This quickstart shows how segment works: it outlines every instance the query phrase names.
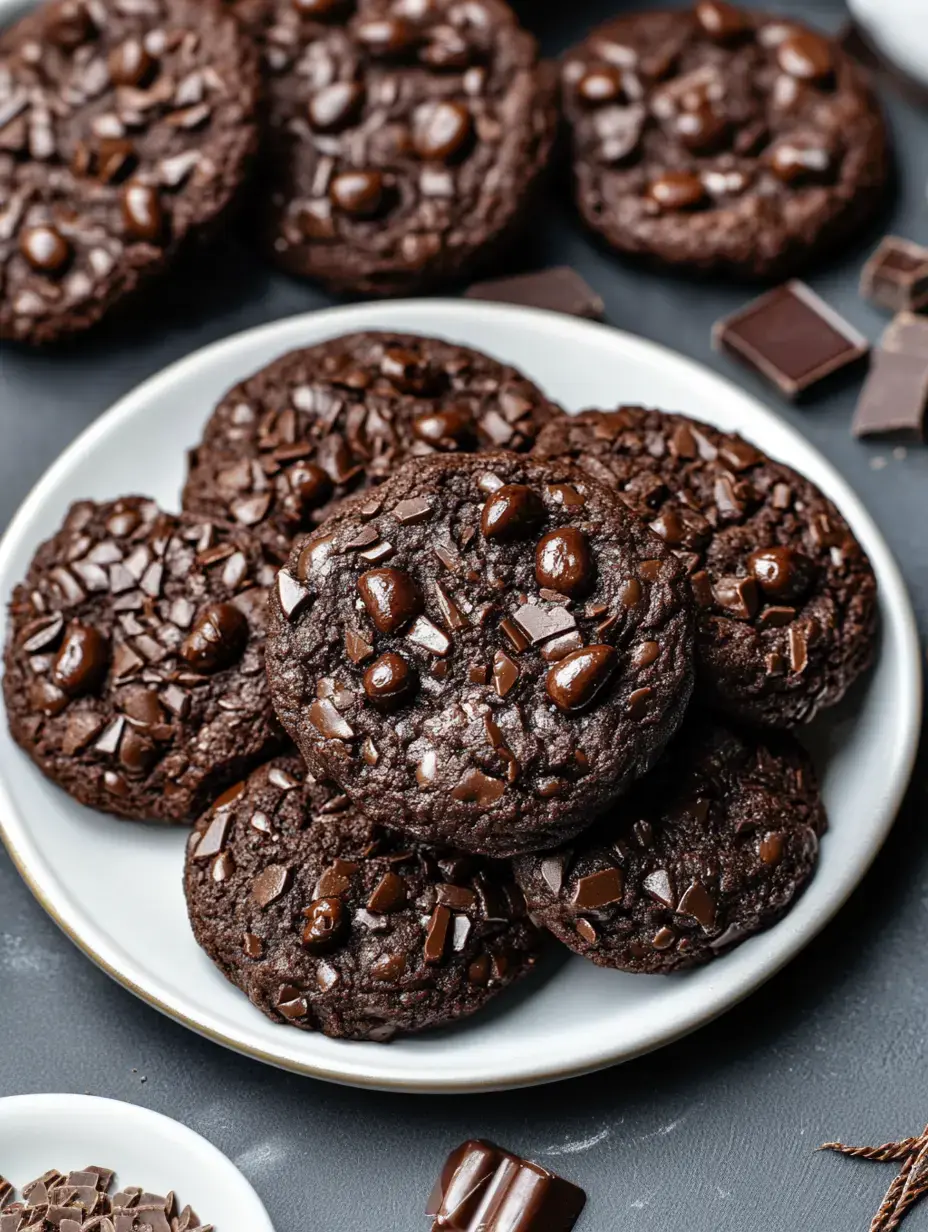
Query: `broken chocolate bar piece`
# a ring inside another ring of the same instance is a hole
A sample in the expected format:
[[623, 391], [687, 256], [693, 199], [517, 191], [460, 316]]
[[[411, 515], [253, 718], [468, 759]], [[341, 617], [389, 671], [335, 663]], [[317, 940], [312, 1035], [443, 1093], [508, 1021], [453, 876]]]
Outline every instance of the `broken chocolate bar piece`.
[[713, 332], [713, 345], [732, 354], [752, 367], [777, 387], [785, 396], [794, 399], [824, 378], [862, 359], [870, 351], [867, 340], [807, 286], [794, 280], [772, 290], [733, 315], [717, 323]]
[[856, 437], [884, 436], [919, 441], [924, 440], [926, 412], [928, 405], [928, 359], [908, 354], [879, 349], [873, 355], [869, 374], [860, 394], [852, 425], [852, 432]]
[[485, 1141], [471, 1139], [455, 1149], [448, 1158], [427, 1205], [426, 1214], [434, 1219], [432, 1232], [571, 1232], [586, 1203], [586, 1195], [582, 1189], [539, 1166]]
[[881, 340], [880, 346], [882, 350], [919, 357], [928, 362], [928, 317], [916, 315], [912, 313], [900, 313], [887, 327]]
[[543, 309], [588, 319], [603, 320], [605, 310], [603, 300], [576, 271], [568, 266], [550, 268], [539, 272], [485, 281], [474, 284], [465, 291], [465, 298]]
[[862, 297], [893, 312], [916, 311], [928, 305], [928, 248], [903, 238], [886, 236], [862, 269], [860, 292]]

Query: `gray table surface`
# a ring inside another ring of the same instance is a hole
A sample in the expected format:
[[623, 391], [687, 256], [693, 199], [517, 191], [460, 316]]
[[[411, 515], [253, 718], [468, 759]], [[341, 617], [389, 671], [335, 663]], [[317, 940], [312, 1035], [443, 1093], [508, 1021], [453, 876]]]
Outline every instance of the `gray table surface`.
[[[365, 1093], [291, 1076], [227, 1052], [159, 1015], [98, 972], [54, 927], [0, 851], [0, 1095], [44, 1091], [86, 1092], [145, 1104], [189, 1124], [233, 1158], [262, 1195], [278, 1228], [315, 1232], [425, 1229], [422, 1207], [445, 1151], [468, 1136], [488, 1136], [562, 1171], [591, 1194], [581, 1232], [754, 1232], [853, 1232], [867, 1228], [894, 1168], [811, 1154], [813, 1146], [832, 1137], [871, 1143], [918, 1132], [928, 1118], [924, 1028], [928, 1014], [928, 844], [924, 838], [928, 769], [923, 756], [905, 807], [878, 862], [840, 916], [790, 967], [734, 1012], [671, 1048], [607, 1072], [550, 1087], [510, 1093], [440, 1098]], [[232, 332], [327, 303], [323, 294], [270, 273], [232, 236], [223, 249], [190, 265], [147, 309], [57, 353], [0, 352], [0, 529], [55, 456], [111, 402], [166, 364]], [[710, 349], [710, 324], [746, 300], [744, 288], [683, 281], [630, 269], [595, 249], [562, 203], [553, 200], [539, 211], [520, 267], [570, 262], [604, 295], [610, 323], [660, 341], [734, 377], [767, 400], [826, 454], [859, 492], [899, 557], [925, 635], [928, 626], [928, 450], [854, 442], [847, 431], [857, 386], [852, 382], [794, 410]], [[875, 341], [886, 320], [857, 297], [856, 280], [865, 255], [885, 229], [928, 243], [928, 117], [886, 93], [899, 151], [899, 184], [891, 214], [840, 259], [810, 273], [812, 285]], [[523, 10], [550, 52], [558, 52], [618, 6], [618, 0], [578, 0], [572, 5], [523, 0]], [[844, 17], [840, 0], [795, 1], [778, 7], [834, 29]], [[928, 1202], [905, 1227], [928, 1230]]]

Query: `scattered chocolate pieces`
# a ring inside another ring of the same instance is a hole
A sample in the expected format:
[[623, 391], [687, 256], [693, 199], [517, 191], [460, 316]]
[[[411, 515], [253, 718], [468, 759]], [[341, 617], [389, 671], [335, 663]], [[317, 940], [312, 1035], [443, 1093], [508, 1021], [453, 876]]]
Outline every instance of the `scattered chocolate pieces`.
[[849, 1157], [878, 1162], [898, 1162], [901, 1166], [870, 1225], [870, 1232], [892, 1232], [899, 1227], [909, 1210], [928, 1193], [928, 1124], [921, 1135], [872, 1147], [851, 1147], [839, 1142], [829, 1142], [822, 1145], [818, 1150], [830, 1150]]
[[873, 352], [869, 373], [858, 400], [851, 431], [856, 437], [888, 436], [917, 441], [924, 441], [928, 403], [928, 319], [909, 313], [900, 313], [883, 334], [880, 347]]
[[717, 323], [713, 332], [713, 342], [717, 349], [727, 351], [757, 371], [789, 398], [794, 399], [826, 377], [862, 359], [869, 351], [868, 341], [804, 283], [793, 280], [763, 295], [735, 314]]
[[125, 1186], [112, 1193], [115, 1177], [114, 1170], [89, 1165], [78, 1171], [64, 1173], [51, 1169], [23, 1187], [21, 1199], [6, 1205], [12, 1193], [12, 1186], [0, 1177], [0, 1232], [41, 1232], [45, 1229], [69, 1232], [161, 1232], [213, 1232], [212, 1225], [203, 1225], [190, 1206], [180, 1208], [173, 1190], [163, 1197], [137, 1186]]
[[469, 1140], [451, 1152], [427, 1203], [426, 1214], [434, 1219], [432, 1232], [569, 1232], [575, 1225], [586, 1203], [586, 1194], [583, 1190], [544, 1168], [483, 1140]]
[[465, 298], [537, 308], [593, 320], [603, 320], [605, 313], [604, 301], [574, 269], [562, 265], [537, 272], [475, 283], [464, 292]]
[[928, 248], [900, 237], [886, 236], [863, 268], [860, 283], [860, 296], [893, 312], [915, 311], [928, 306]]

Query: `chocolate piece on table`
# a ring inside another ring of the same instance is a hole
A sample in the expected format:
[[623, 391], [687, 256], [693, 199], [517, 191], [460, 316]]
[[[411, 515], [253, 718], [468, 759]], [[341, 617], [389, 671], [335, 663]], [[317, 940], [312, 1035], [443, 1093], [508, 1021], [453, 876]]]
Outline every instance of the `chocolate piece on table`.
[[869, 374], [860, 394], [852, 425], [852, 432], [856, 437], [879, 436], [898, 436], [916, 440], [924, 440], [926, 407], [928, 407], [928, 360], [909, 354], [878, 350], [873, 355]]
[[434, 1219], [432, 1232], [571, 1232], [584, 1207], [587, 1197], [582, 1189], [543, 1168], [486, 1141], [473, 1140], [463, 1143], [450, 1154], [427, 1204], [426, 1214]]
[[884, 351], [910, 355], [921, 358], [928, 362], [928, 317], [917, 315], [913, 313], [899, 313], [886, 329], [881, 340], [880, 347]]
[[575, 270], [565, 265], [523, 275], [483, 281], [471, 285], [464, 293], [465, 298], [543, 309], [588, 319], [603, 320], [605, 313], [604, 301]]
[[864, 266], [860, 282], [860, 292], [862, 297], [893, 312], [916, 311], [928, 305], [928, 248], [909, 240], [893, 236], [886, 236]]
[[717, 349], [728, 351], [757, 371], [778, 388], [786, 397], [795, 398], [826, 377], [862, 359], [869, 351], [868, 341], [803, 282], [792, 280], [763, 295], [733, 315], [717, 323], [713, 331], [713, 343]]

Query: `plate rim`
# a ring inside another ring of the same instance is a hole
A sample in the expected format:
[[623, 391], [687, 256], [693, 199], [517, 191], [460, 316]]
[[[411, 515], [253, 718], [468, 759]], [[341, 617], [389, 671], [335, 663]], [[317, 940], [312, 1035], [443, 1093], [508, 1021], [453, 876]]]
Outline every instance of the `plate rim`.
[[[391, 319], [428, 308], [431, 334], [451, 338], [460, 315], [508, 320], [560, 331], [565, 351], [570, 345], [570, 335], [607, 335], [617, 354], [635, 351], [653, 363], [672, 364], [683, 377], [737, 399], [813, 455], [828, 480], [829, 490], [859, 536], [863, 528], [869, 554], [881, 578], [880, 599], [884, 623], [891, 623], [908, 671], [898, 703], [905, 737], [897, 749], [892, 782], [865, 851], [837, 891], [813, 918], [784, 942], [780, 952], [744, 978], [739, 986], [718, 995], [713, 1005], [682, 1014], [672, 1028], [652, 1029], [639, 1045], [605, 1049], [568, 1063], [534, 1067], [509, 1076], [449, 1078], [384, 1076], [357, 1064], [309, 1063], [266, 1051], [171, 1005], [87, 941], [50, 898], [10, 834], [5, 814], [18, 815], [0, 775], [0, 836], [18, 872], [42, 907], [71, 941], [104, 972], [143, 1001], [198, 1034], [232, 1050], [284, 1070], [353, 1087], [421, 1094], [449, 1094], [511, 1089], [558, 1081], [607, 1068], [661, 1048], [708, 1024], [744, 1000], [791, 962], [834, 918], [865, 877], [893, 825], [910, 782], [919, 745], [923, 688], [923, 672], [917, 624], [908, 591], [891, 548], [856, 492], [828, 458], [796, 428], [751, 393], [700, 362], [663, 345], [605, 324], [572, 318], [544, 310], [443, 298], [350, 304], [294, 314], [228, 335], [196, 350], [146, 378], [99, 415], [58, 455], [25, 497], [0, 540], [0, 577], [29, 525], [77, 458], [139, 413], [135, 404], [149, 401], [204, 363], [221, 360], [245, 341], [257, 344], [305, 326], [315, 335], [305, 346], [347, 332], [382, 329], [419, 332]], [[302, 344], [286, 342], [278, 353]]]
[[274, 1232], [274, 1226], [263, 1201], [254, 1186], [232, 1160], [216, 1145], [184, 1123], [147, 1106], [109, 1097], [73, 1092], [34, 1092], [0, 1097], [0, 1130], [4, 1129], [5, 1113], [10, 1112], [14, 1119], [19, 1111], [38, 1111], [50, 1114], [74, 1111], [91, 1116], [98, 1115], [121, 1118], [128, 1128], [138, 1128], [142, 1133], [156, 1126], [174, 1137], [179, 1148], [197, 1152], [197, 1158], [202, 1159], [206, 1172], [218, 1174], [228, 1185], [228, 1179], [234, 1175], [238, 1191], [237, 1200], [247, 1193], [254, 1208], [248, 1212], [250, 1232]]

